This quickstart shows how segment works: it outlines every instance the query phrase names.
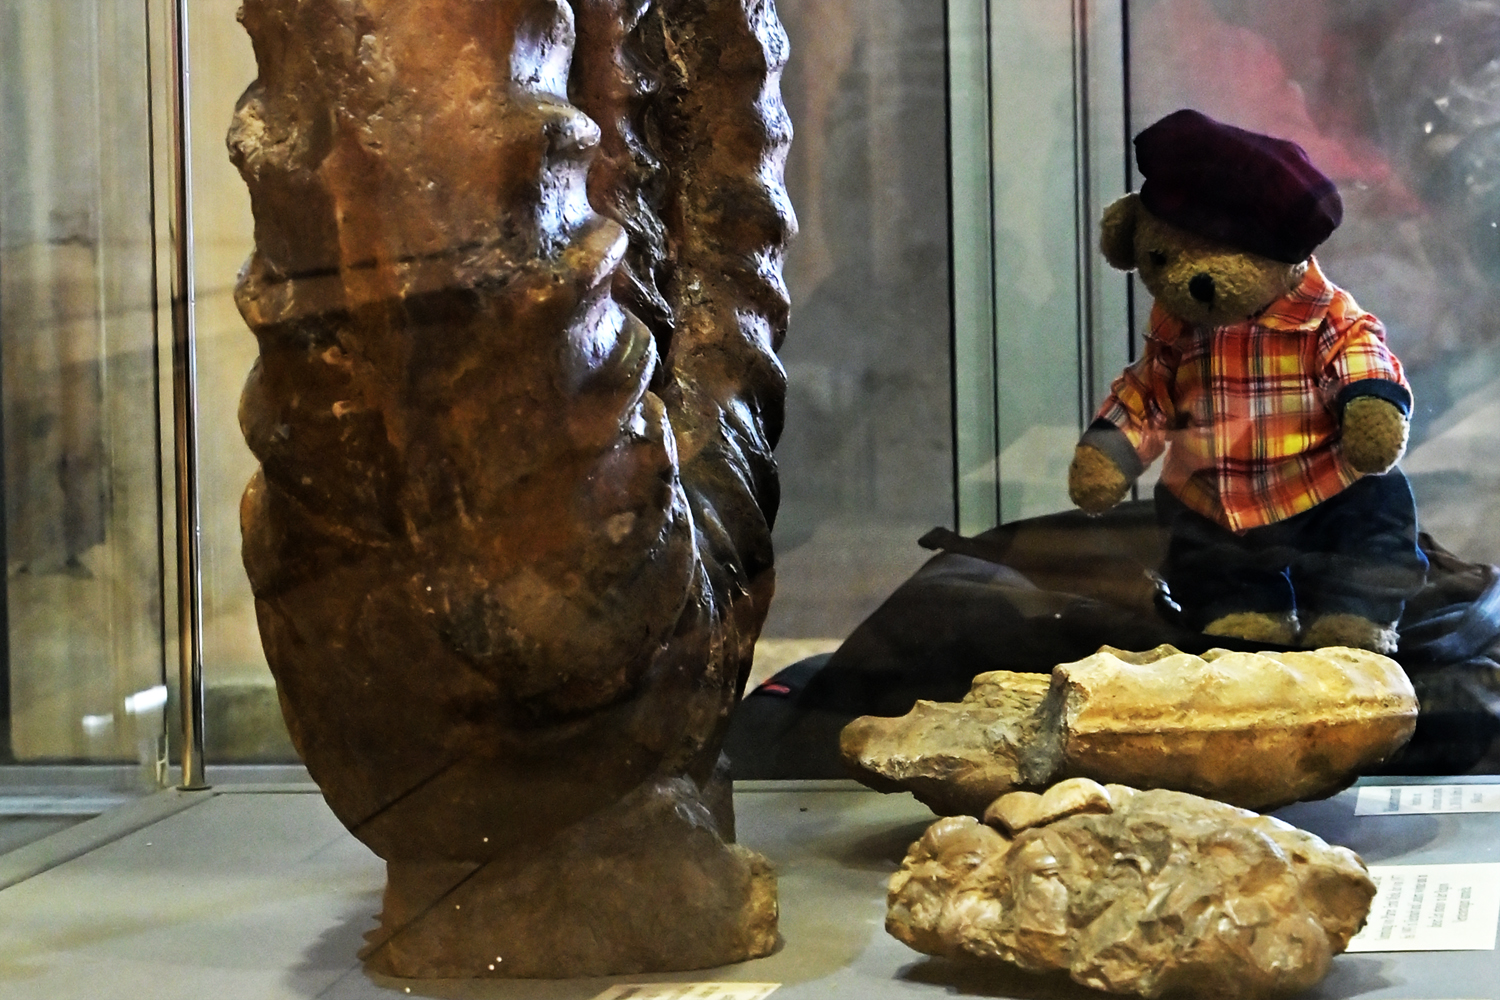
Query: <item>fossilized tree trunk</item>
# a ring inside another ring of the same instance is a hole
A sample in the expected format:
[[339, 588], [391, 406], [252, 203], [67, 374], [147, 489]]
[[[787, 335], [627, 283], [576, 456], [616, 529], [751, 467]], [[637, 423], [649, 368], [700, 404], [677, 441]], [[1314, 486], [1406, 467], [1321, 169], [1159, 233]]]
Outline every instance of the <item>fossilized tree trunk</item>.
[[770, 0], [245, 0], [242, 19], [254, 42], [260, 75], [241, 100], [228, 141], [253, 199], [257, 246], [236, 294], [262, 349], [240, 404], [243, 432], [262, 465], [243, 497], [244, 552], [266, 650], [294, 741], [338, 817], [389, 864], [385, 909], [370, 951], [375, 966], [400, 975], [578, 975], [718, 965], [768, 951], [775, 943], [774, 882], [763, 860], [736, 846], [719, 742], [774, 588], [769, 524], [778, 498], [772, 447], [778, 434], [785, 379], [774, 355], [789, 309], [779, 261], [794, 222], [780, 179], [789, 132], [777, 84], [787, 45]]

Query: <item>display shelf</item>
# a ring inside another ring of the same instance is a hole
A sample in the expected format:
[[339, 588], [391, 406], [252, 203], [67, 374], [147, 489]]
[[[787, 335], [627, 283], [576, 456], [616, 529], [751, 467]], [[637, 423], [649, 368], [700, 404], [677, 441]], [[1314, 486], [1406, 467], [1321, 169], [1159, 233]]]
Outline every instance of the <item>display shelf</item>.
[[[773, 956], [723, 969], [666, 975], [563, 981], [402, 981], [370, 976], [354, 957], [379, 908], [383, 865], [339, 825], [311, 784], [221, 784], [188, 800], [168, 791], [154, 820], [138, 806], [82, 853], [76, 832], [27, 847], [35, 873], [0, 892], [0, 919], [7, 931], [0, 949], [0, 998], [83, 998], [364, 1000], [379, 997], [589, 1000], [621, 982], [779, 982], [775, 1000], [819, 1000], [972, 996], [1032, 1000], [1101, 997], [1066, 980], [929, 958], [908, 949], [883, 931], [885, 883], [908, 847], [934, 817], [907, 795], [880, 795], [849, 782], [748, 782], [737, 785], [738, 839], [773, 860], [779, 875], [783, 945]], [[1500, 861], [1500, 813], [1355, 816], [1356, 790], [1326, 800], [1296, 805], [1278, 813], [1288, 821], [1357, 851], [1372, 865]], [[1495, 951], [1345, 954], [1309, 999], [1427, 1000], [1495, 997], [1500, 961]], [[1373, 779], [1369, 783], [1494, 782], [1495, 778]], [[54, 866], [37, 857], [51, 847], [61, 852]]]

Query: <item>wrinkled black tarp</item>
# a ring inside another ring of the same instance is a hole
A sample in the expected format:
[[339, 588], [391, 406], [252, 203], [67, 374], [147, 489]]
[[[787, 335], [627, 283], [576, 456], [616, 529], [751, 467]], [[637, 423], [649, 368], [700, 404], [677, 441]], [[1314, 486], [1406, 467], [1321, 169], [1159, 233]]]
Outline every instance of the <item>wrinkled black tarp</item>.
[[[993, 670], [1048, 672], [1057, 664], [1087, 657], [1104, 644], [1141, 651], [1167, 642], [1184, 651], [1277, 648], [1202, 635], [1172, 624], [1151, 575], [1165, 543], [1149, 500], [1124, 504], [1100, 517], [1073, 511], [1015, 522], [968, 539], [938, 528], [921, 539], [924, 546], [943, 550], [902, 585], [829, 656], [810, 658], [784, 670], [738, 705], [725, 743], [737, 778], [814, 778], [846, 776], [837, 756], [838, 732], [859, 715], [900, 716], [918, 700], [959, 701], [976, 674]], [[1427, 583], [1403, 615], [1397, 659], [1411, 676], [1423, 708], [1410, 746], [1386, 765], [1390, 773], [1459, 774], [1482, 762], [1500, 731], [1500, 683], [1500, 568], [1461, 561], [1424, 534], [1420, 540], [1432, 563]]]

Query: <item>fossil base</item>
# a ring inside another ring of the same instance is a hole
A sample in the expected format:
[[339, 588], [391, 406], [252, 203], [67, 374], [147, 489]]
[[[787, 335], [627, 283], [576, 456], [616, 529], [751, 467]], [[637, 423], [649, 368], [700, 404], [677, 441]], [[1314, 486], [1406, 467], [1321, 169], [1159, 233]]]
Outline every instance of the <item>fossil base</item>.
[[673, 971], [715, 967], [769, 954], [777, 945], [776, 879], [764, 857], [724, 841], [690, 781], [676, 780], [640, 789], [611, 809], [565, 832], [547, 849], [525, 858], [508, 857], [487, 863], [427, 861], [389, 862], [381, 925], [363, 954], [371, 968], [384, 974], [408, 978], [559, 978]]

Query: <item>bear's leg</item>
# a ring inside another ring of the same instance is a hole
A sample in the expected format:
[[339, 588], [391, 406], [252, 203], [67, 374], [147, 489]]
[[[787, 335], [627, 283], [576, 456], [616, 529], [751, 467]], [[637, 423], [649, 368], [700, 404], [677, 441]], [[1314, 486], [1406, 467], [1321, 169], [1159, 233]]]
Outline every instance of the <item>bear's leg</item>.
[[1313, 649], [1334, 646], [1356, 647], [1384, 654], [1395, 653], [1398, 643], [1397, 622], [1385, 624], [1350, 613], [1329, 613], [1315, 617], [1302, 636], [1301, 644]]
[[1399, 470], [1387, 474], [1365, 476], [1338, 495], [1283, 523], [1294, 537], [1298, 553], [1291, 566], [1293, 584], [1307, 623], [1301, 642], [1306, 647], [1350, 646], [1382, 653], [1394, 653], [1398, 644], [1398, 626], [1405, 602], [1422, 586], [1428, 562], [1417, 544], [1416, 510], [1409, 484]]
[[1223, 615], [1202, 628], [1203, 634], [1237, 638], [1249, 641], [1291, 645], [1296, 643], [1298, 632], [1298, 621], [1295, 612], [1278, 613], [1252, 612], [1235, 612]]
[[1157, 519], [1169, 530], [1168, 548], [1160, 570], [1174, 601], [1182, 608], [1182, 625], [1207, 634], [1287, 645], [1295, 642], [1298, 627], [1294, 594], [1288, 573], [1286, 554], [1264, 545], [1254, 530], [1240, 536], [1189, 509], [1159, 484], [1156, 491]]

